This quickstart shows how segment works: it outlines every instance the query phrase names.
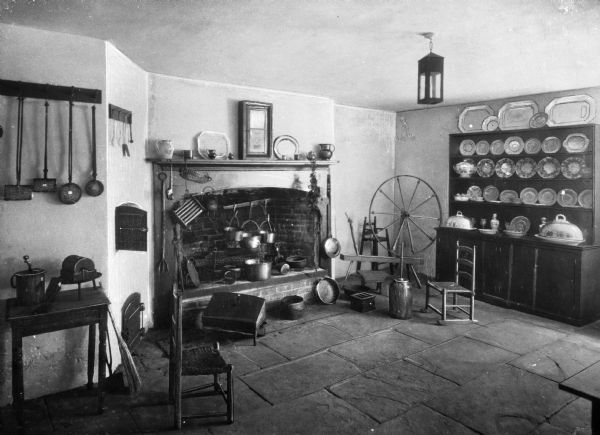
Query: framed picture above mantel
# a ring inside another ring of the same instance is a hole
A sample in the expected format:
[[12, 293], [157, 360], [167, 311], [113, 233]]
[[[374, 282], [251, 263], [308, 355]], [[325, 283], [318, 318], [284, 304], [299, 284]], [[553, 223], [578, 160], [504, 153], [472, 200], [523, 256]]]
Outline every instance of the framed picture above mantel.
[[239, 101], [239, 132], [240, 144], [239, 155], [240, 159], [271, 159], [273, 154], [272, 145], [272, 113], [273, 105], [270, 103], [251, 101]]

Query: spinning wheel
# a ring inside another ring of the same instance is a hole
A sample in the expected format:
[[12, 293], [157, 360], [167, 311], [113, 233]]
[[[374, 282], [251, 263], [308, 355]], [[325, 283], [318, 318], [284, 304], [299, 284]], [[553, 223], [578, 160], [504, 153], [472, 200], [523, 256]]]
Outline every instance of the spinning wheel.
[[369, 224], [376, 243], [384, 249], [389, 256], [408, 256], [421, 253], [435, 242], [435, 228], [441, 224], [441, 206], [438, 196], [430, 185], [419, 177], [408, 175], [398, 175], [385, 180], [376, 190], [371, 200], [369, 208]]

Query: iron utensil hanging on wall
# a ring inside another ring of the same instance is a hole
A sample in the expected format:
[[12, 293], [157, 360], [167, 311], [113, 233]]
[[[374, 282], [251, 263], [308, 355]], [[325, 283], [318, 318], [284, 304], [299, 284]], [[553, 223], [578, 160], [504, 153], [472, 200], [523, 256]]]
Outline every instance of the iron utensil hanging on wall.
[[72, 158], [73, 154], [72, 149], [72, 115], [73, 101], [69, 100], [69, 128], [68, 151], [68, 183], [61, 186], [58, 192], [59, 200], [65, 204], [74, 204], [78, 202], [81, 197], [82, 192], [80, 187], [76, 184], [72, 182]]
[[170, 166], [170, 171], [169, 186], [165, 194], [167, 199], [169, 200], [173, 200], [174, 199], [173, 182], [173, 171], [172, 162]]
[[51, 179], [47, 178], [48, 168], [47, 169], [48, 161], [48, 110], [49, 104], [46, 100], [45, 105], [45, 118], [44, 141], [44, 161], [43, 178], [35, 178], [33, 181], [33, 191], [38, 192], [55, 192], [57, 187], [56, 184], [56, 179], [52, 178]]
[[[329, 258], [335, 258], [340, 254], [341, 248], [340, 242], [332, 236], [331, 229], [329, 232], [328, 238], [323, 242], [322, 246], [325, 253]], [[327, 215], [329, 216], [330, 212], [328, 203], [327, 210]], [[333, 225], [335, 224], [335, 220], [332, 218]], [[329, 222], [329, 217], [328, 219]]]
[[33, 196], [31, 186], [22, 185], [20, 184], [21, 176], [21, 169], [23, 133], [23, 112], [24, 98], [19, 96], [18, 101], [17, 138], [16, 165], [16, 178], [17, 182], [16, 185], [5, 185], [5, 200], [31, 200]]
[[92, 180], [88, 181], [85, 187], [85, 190], [88, 195], [94, 197], [101, 195], [104, 191], [104, 187], [102, 182], [96, 179], [97, 175], [97, 168], [96, 161], [97, 157], [96, 146], [96, 134], [95, 111], [95, 106], [92, 106], [92, 172]]
[[160, 246], [161, 252], [161, 258], [157, 264], [157, 268], [159, 272], [163, 272], [168, 271], [168, 265], [165, 259], [165, 232], [166, 228], [165, 217], [165, 212], [166, 208], [165, 201], [165, 181], [167, 177], [164, 172], [159, 172], [158, 177], [161, 183], [161, 188], [160, 192], [161, 200], [161, 220], [160, 218], [161, 226]]

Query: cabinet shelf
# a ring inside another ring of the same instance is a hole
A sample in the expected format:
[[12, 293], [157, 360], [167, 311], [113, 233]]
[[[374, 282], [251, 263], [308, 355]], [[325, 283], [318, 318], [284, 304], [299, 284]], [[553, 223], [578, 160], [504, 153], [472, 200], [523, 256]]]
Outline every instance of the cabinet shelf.
[[509, 207], [529, 209], [528, 208], [539, 210], [554, 210], [558, 213], [566, 214], [572, 212], [576, 212], [593, 213], [593, 209], [576, 206], [545, 205], [539, 204], [512, 203], [497, 201], [486, 201], [482, 202], [472, 201], [465, 201], [451, 200], [451, 203], [455, 204], [457, 208], [464, 207], [462, 208], [475, 207], [483, 207], [487, 208], [496, 206], [499, 207]]

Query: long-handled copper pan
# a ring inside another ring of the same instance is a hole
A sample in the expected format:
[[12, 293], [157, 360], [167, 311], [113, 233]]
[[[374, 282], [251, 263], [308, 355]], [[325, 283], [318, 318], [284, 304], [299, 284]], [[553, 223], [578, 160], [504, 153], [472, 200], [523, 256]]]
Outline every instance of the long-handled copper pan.
[[74, 204], [78, 202], [81, 197], [82, 192], [80, 187], [75, 183], [72, 182], [72, 172], [73, 150], [73, 138], [72, 129], [73, 125], [72, 118], [73, 100], [69, 101], [69, 127], [68, 150], [68, 183], [61, 186], [58, 192], [58, 196], [60, 201], [66, 204]]
[[44, 140], [44, 161], [43, 178], [34, 178], [33, 191], [38, 192], [55, 192], [57, 187], [56, 184], [56, 179], [52, 178], [47, 178], [48, 168], [48, 110], [49, 104], [47, 100], [45, 103], [45, 117]]
[[92, 180], [88, 181], [85, 187], [85, 190], [88, 195], [94, 197], [98, 196], [102, 194], [104, 190], [104, 186], [102, 182], [96, 179], [97, 175], [97, 169], [96, 160], [97, 156], [96, 149], [96, 134], [95, 111], [95, 106], [92, 106]]

